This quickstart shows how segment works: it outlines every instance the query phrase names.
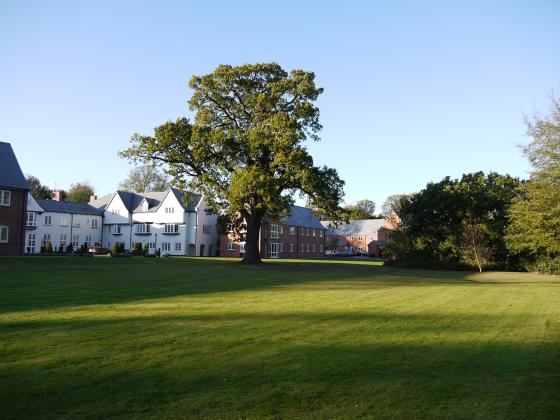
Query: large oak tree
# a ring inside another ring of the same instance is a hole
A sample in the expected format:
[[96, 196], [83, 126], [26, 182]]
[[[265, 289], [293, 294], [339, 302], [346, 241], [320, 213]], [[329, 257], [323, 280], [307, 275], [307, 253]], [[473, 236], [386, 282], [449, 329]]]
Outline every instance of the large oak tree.
[[316, 87], [314, 73], [301, 70], [284, 71], [276, 62], [241, 66], [220, 65], [213, 73], [202, 76], [193, 76], [188, 86], [195, 91], [188, 104], [196, 114], [193, 124], [186, 118], [168, 122], [156, 128], [153, 136], [133, 135], [131, 147], [120, 154], [135, 161], [164, 163], [166, 170], [180, 187], [193, 189], [204, 194], [211, 210], [220, 214], [228, 221], [228, 228], [238, 231], [242, 222], [246, 222], [246, 252], [243, 262], [248, 263], [260, 263], [259, 246], [259, 234], [263, 218], [279, 216], [288, 212], [296, 194], [307, 196], [312, 205], [337, 218], [343, 213], [340, 206], [344, 184], [335, 169], [315, 165], [304, 144], [307, 139], [319, 141], [318, 133], [322, 127], [319, 122], [319, 111], [315, 102], [324, 89]]

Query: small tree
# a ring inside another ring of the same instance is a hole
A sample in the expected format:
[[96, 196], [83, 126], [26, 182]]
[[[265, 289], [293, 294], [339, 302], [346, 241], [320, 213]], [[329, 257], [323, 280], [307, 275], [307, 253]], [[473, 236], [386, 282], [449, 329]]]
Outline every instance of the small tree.
[[483, 272], [483, 267], [487, 265], [491, 259], [492, 254], [486, 236], [484, 225], [469, 215], [463, 222], [463, 240], [461, 248], [461, 256], [463, 261], [470, 265], [475, 263], [478, 268], [479, 272]]
[[91, 196], [95, 194], [94, 188], [87, 182], [78, 183], [80, 182], [72, 184], [66, 195], [66, 199], [67, 201], [87, 203], [89, 202]]
[[142, 193], [154, 191], [165, 191], [169, 183], [168, 178], [153, 165], [142, 165], [132, 169], [125, 180], [119, 184], [119, 188], [123, 190], [139, 193]]
[[143, 249], [143, 253], [146, 255], [150, 254], [149, 253], [149, 248], [147, 242], [145, 245], [144, 243]]
[[344, 208], [348, 213], [348, 217], [350, 220], [354, 220], [371, 219], [375, 217], [375, 203], [370, 200], [365, 199], [359, 201], [354, 205], [348, 205]]

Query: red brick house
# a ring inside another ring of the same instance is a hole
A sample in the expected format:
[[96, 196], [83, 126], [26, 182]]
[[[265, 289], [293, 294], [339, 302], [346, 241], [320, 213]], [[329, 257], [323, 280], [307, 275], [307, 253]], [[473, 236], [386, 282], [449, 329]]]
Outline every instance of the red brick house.
[[350, 250], [355, 253], [362, 252], [373, 257], [378, 257], [382, 256], [382, 249], [389, 239], [391, 230], [393, 230], [393, 222], [388, 219], [366, 219], [364, 220], [352, 220], [347, 223], [341, 222], [337, 227], [331, 226], [331, 221], [324, 221], [320, 222], [327, 228], [326, 234], [327, 238], [326, 243], [326, 249], [337, 251], [344, 250]]
[[0, 256], [15, 256], [22, 255], [24, 251], [27, 204], [27, 198], [29, 189], [16, 157], [10, 144], [4, 142], [0, 142]]
[[[324, 257], [326, 233], [326, 229], [312, 211], [304, 207], [296, 206], [291, 206], [290, 214], [276, 221], [268, 220], [263, 222], [261, 229], [259, 247], [262, 258], [320, 258]], [[233, 257], [238, 258], [243, 256], [245, 243], [239, 241], [228, 235], [222, 235], [220, 239], [219, 255], [225, 257]]]

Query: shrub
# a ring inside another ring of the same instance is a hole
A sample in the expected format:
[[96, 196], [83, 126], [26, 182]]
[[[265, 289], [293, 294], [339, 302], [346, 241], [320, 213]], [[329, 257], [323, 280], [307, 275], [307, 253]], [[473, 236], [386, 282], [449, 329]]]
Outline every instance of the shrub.
[[125, 246], [124, 242], [121, 242], [119, 245], [119, 252], [121, 253], [125, 253], [126, 249], [125, 251]]
[[73, 247], [72, 243], [69, 243], [66, 247], [66, 252], [68, 253], [72, 253], [73, 251]]
[[527, 270], [540, 273], [553, 274], [560, 274], [560, 256], [554, 257], [546, 256], [548, 257], [544, 257], [538, 258], [535, 262], [527, 263], [525, 266]]
[[141, 251], [142, 249], [142, 244], [138, 242], [137, 242], [133, 244], [133, 250], [136, 251]]
[[53, 251], [53, 247], [51, 242], [49, 241], [46, 246], [45, 252], [46, 251], [48, 253], [52, 253]]
[[148, 256], [149, 252], [148, 244], [144, 244], [143, 251], [146, 256], [147, 254]]
[[120, 244], [117, 242], [112, 245], [111, 252], [113, 254], [119, 254], [120, 252]]

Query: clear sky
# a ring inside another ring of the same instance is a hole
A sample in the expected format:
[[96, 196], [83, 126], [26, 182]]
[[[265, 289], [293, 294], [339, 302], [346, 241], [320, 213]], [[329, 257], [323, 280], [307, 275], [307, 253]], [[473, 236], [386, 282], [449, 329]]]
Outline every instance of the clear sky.
[[132, 167], [115, 154], [126, 147], [132, 133], [151, 134], [154, 126], [190, 113], [187, 106], [189, 77], [211, 72], [219, 63], [236, 64], [276, 61], [287, 70], [298, 68], [316, 72], [318, 85], [326, 90], [318, 102], [321, 111], [322, 141], [308, 145], [317, 163], [336, 167], [346, 183], [346, 202], [370, 198], [380, 206], [388, 194], [419, 191], [427, 182], [472, 171], [491, 170], [526, 178], [528, 166], [516, 145], [527, 142], [522, 115], [549, 107], [548, 94], [560, 91], [560, 0], [504, 1], [240, 1], [88, 1], [46, 1], [0, 0], [0, 140], [12, 143], [24, 172], [38, 176], [44, 184], [65, 188], [74, 181], [90, 181], [100, 195], [114, 190]]

